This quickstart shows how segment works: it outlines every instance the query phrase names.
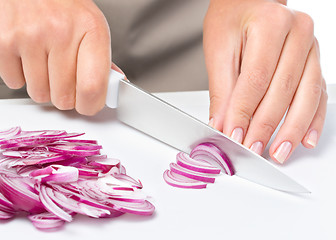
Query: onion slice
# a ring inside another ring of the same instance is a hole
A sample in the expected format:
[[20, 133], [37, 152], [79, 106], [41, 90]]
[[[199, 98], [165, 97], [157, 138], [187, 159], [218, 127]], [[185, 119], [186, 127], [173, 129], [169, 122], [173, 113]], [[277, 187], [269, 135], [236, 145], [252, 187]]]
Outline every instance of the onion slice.
[[223, 170], [227, 174], [231, 176], [234, 175], [234, 170], [230, 160], [227, 155], [218, 148], [218, 147], [211, 143], [202, 143], [198, 145], [191, 151], [190, 157], [196, 160], [200, 160], [208, 162], [211, 164], [218, 164]]
[[163, 177], [166, 183], [174, 187], [196, 189], [206, 188], [207, 184], [205, 183], [214, 183], [216, 175], [221, 173], [222, 169], [227, 175], [233, 175], [234, 173], [233, 167], [229, 159], [225, 153], [221, 151], [218, 147], [211, 143], [201, 143], [194, 148], [191, 152], [190, 156], [183, 152], [179, 152], [176, 157], [176, 163], [170, 163], [170, 170], [166, 170], [163, 174]]
[[195, 160], [188, 156], [189, 155], [183, 152], [179, 152], [176, 158], [178, 166], [179, 165], [190, 170], [202, 173], [217, 174], [219, 174], [221, 170], [221, 169], [218, 168], [209, 164], [200, 162], [200, 161]]
[[54, 214], [54, 215], [67, 222], [71, 222], [72, 220], [72, 216], [64, 210], [57, 205], [50, 197], [47, 193], [47, 187], [43, 185], [39, 185], [40, 197], [40, 199], [42, 203], [49, 212]]
[[191, 179], [175, 173], [167, 169], [164, 173], [163, 176], [164, 179], [166, 183], [174, 187], [184, 188], [197, 189], [206, 188], [207, 184], [201, 181], [193, 180]]
[[45, 213], [36, 214], [28, 216], [28, 217], [36, 228], [40, 230], [55, 230], [59, 229], [64, 226], [65, 221], [64, 221], [53, 214], [48, 212], [43, 212]]
[[4, 131], [0, 131], [0, 139], [5, 139], [13, 137], [21, 133], [21, 128], [19, 127], [13, 127], [9, 129]]
[[0, 210], [0, 220], [6, 220], [10, 219], [14, 217], [14, 213], [12, 212], [8, 212]]
[[209, 183], [214, 183], [215, 181], [215, 177], [210, 175], [205, 174], [193, 171], [180, 166], [175, 163], [171, 163], [170, 165], [170, 169], [171, 171], [181, 175], [192, 179]]

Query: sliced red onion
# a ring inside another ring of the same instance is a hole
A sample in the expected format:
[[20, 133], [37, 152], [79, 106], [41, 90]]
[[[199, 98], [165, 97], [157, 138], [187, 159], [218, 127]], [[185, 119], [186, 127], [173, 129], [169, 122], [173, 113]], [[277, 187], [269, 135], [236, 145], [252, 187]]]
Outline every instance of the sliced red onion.
[[116, 159], [109, 158], [99, 159], [92, 161], [92, 157], [90, 158], [91, 162], [88, 163], [88, 165], [101, 169], [103, 174], [108, 172], [110, 171], [112, 167], [118, 167], [119, 169], [120, 164], [120, 160]]
[[219, 174], [221, 170], [222, 169], [220, 169], [209, 164], [203, 163], [199, 161], [194, 160], [185, 153], [183, 152], [179, 152], [176, 158], [178, 166], [179, 165], [190, 170], [202, 173], [217, 174]]
[[73, 212], [85, 215], [96, 218], [98, 218], [105, 215], [111, 213], [107, 210], [103, 209], [80, 202], [74, 199], [70, 196], [66, 196], [65, 194], [58, 192], [52, 189], [53, 188], [46, 187], [45, 189], [46, 193], [50, 199], [55, 202], [58, 206], [61, 206], [66, 209]]
[[126, 174], [126, 168], [122, 165], [120, 165], [120, 173], [125, 174]]
[[8, 219], [14, 217], [17, 211], [24, 211], [30, 213], [29, 218], [35, 227], [42, 230], [53, 230], [62, 227], [65, 222], [71, 222], [74, 214], [81, 214], [96, 218], [116, 217], [126, 213], [130, 213], [142, 215], [151, 215], [154, 211], [154, 206], [146, 200], [146, 196], [140, 191], [142, 183], [127, 175], [125, 167], [121, 165], [120, 161], [100, 154], [101, 146], [95, 140], [73, 139], [84, 134], [80, 133], [70, 133], [60, 130], [23, 131], [18, 127], [4, 131], [0, 132], [0, 219]]
[[[0, 212], [2, 212], [3, 219], [7, 219], [7, 217], [12, 216], [10, 215], [14, 216], [15, 208], [14, 210], [14, 205], [4, 196], [0, 193]], [[1, 216], [0, 218], [1, 220]]]
[[217, 163], [223, 170], [226, 174], [231, 175], [235, 174], [234, 173], [233, 167], [230, 160], [225, 153], [221, 151], [218, 147], [211, 143], [202, 143], [195, 147], [192, 151], [190, 155], [190, 157], [196, 160], [201, 160], [209, 162], [211, 164]]
[[117, 179], [127, 183], [131, 184], [131, 186], [136, 188], [141, 189], [143, 188], [143, 186], [140, 180], [138, 180], [138, 181], [127, 175], [122, 173], [115, 173], [117, 174], [113, 174], [113, 178], [114, 177]]
[[55, 230], [59, 229], [64, 226], [65, 221], [62, 220], [53, 214], [48, 212], [43, 212], [45, 213], [36, 214], [28, 216], [28, 217], [36, 228], [42, 230]]
[[195, 180], [200, 181], [211, 183], [214, 183], [215, 181], [215, 177], [210, 175], [197, 172], [190, 170], [180, 166], [175, 163], [171, 163], [170, 165], [170, 169], [171, 171], [181, 175]]
[[195, 147], [191, 152], [190, 156], [183, 152], [179, 152], [176, 157], [176, 163], [170, 163], [170, 170], [166, 170], [163, 175], [163, 177], [166, 183], [174, 187], [185, 188], [192, 188], [197, 189], [206, 187], [206, 183], [213, 183], [215, 180], [215, 176], [221, 172], [221, 169], [229, 175], [234, 175], [233, 167], [229, 159], [226, 154], [221, 151], [218, 147], [211, 143], [202, 143]]
[[53, 152], [56, 152], [62, 154], [68, 155], [83, 156], [90, 156], [100, 154], [100, 150], [98, 149], [90, 149], [90, 147], [87, 148], [89, 149], [76, 149], [76, 147], [75, 146], [59, 145], [54, 147], [49, 147], [49, 150]]
[[17, 178], [5, 176], [0, 174], [0, 191], [9, 201], [13, 203], [13, 204], [17, 210], [21, 210], [33, 213], [39, 213], [44, 210], [43, 206], [40, 201], [39, 196], [34, 188], [34, 184], [30, 178], [19, 177], [15, 177]]
[[150, 202], [146, 200], [140, 203], [136, 202], [129, 202], [114, 200], [110, 199], [108, 202], [111, 206], [113, 209], [127, 213], [135, 214], [140, 215], [148, 215], [146, 216], [152, 215], [155, 209], [155, 208]]
[[197, 189], [206, 188], [207, 184], [201, 181], [194, 180], [175, 173], [169, 170], [166, 170], [163, 175], [163, 177], [167, 184], [168, 184], [174, 187], [185, 188]]
[[52, 168], [53, 170], [49, 175], [41, 178], [41, 183], [69, 183], [77, 181], [79, 177], [79, 172], [77, 168], [69, 166], [56, 165], [52, 165], [47, 168]]
[[39, 150], [19, 151], [15, 151], [11, 150], [9, 151], [4, 151], [2, 154], [5, 156], [12, 158], [12, 159], [21, 160], [21, 161], [12, 166], [17, 166], [22, 165], [20, 166], [31, 165], [53, 163], [59, 161], [65, 160], [67, 157], [57, 153], [51, 152], [44, 150], [45, 151]]
[[47, 187], [43, 185], [39, 185], [38, 190], [39, 188], [40, 194], [40, 199], [46, 210], [50, 211], [49, 212], [54, 214], [54, 215], [67, 222], [71, 222], [72, 220], [72, 216], [63, 209], [56, 204], [49, 196], [46, 191]]
[[40, 168], [34, 170], [30, 172], [29, 176], [32, 177], [34, 177], [47, 176], [51, 174], [56, 170], [53, 167], [49, 166], [48, 167], [40, 169]]
[[12, 212], [9, 212], [3, 211], [0, 209], [0, 220], [7, 220], [12, 218], [16, 215]]
[[12, 128], [11, 128], [7, 130], [4, 131], [0, 131], [0, 139], [5, 139], [13, 137], [21, 133], [21, 128], [19, 127], [14, 127]]
[[80, 178], [97, 178], [99, 177], [101, 172], [99, 170], [87, 168], [82, 167], [78, 167], [79, 175]]

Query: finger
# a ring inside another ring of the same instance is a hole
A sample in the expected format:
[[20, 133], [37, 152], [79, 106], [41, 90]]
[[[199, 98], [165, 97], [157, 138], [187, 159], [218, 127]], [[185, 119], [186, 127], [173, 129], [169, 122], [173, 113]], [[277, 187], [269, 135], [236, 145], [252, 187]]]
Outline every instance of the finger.
[[69, 110], [75, 107], [76, 76], [76, 52], [78, 48], [75, 44], [70, 42], [67, 47], [66, 44], [57, 44], [50, 50], [48, 58], [49, 79], [50, 89], [50, 95], [51, 101], [58, 109], [63, 110]]
[[27, 92], [32, 99], [36, 102], [41, 103], [50, 101], [49, 81], [48, 72], [48, 59], [46, 51], [40, 47], [26, 46], [21, 54], [22, 58], [22, 64], [23, 68], [24, 76], [26, 80]]
[[285, 114], [287, 109], [291, 102], [300, 80], [306, 61], [309, 52], [312, 46], [314, 40], [312, 23], [308, 25], [306, 22], [306, 27], [303, 27], [302, 21], [297, 18], [290, 32], [287, 37], [275, 72], [268, 90], [253, 116], [243, 144], [260, 154], [261, 154], [278, 125]]
[[277, 27], [277, 31], [274, 31], [274, 25], [270, 25], [266, 22], [262, 22], [248, 30], [247, 39], [241, 67], [241, 73], [239, 77], [235, 88], [233, 91], [224, 121], [224, 125], [223, 130], [224, 134], [231, 136], [235, 141], [242, 142], [252, 116], [263, 97], [268, 87], [276, 67], [285, 39], [289, 30], [288, 23], [282, 23]]
[[223, 121], [228, 103], [238, 75], [240, 55], [239, 57], [240, 49], [234, 46], [234, 42], [239, 41], [234, 39], [220, 39], [216, 36], [212, 37], [207, 35], [208, 38], [212, 38], [211, 43], [206, 40], [204, 42], [204, 48], [206, 64], [208, 73], [210, 102], [209, 117], [209, 125], [217, 130], [222, 131]]
[[15, 54], [15, 53], [9, 45], [4, 43], [5, 42], [0, 41], [0, 75], [3, 80], [8, 87], [12, 89], [18, 89], [24, 86], [25, 82], [23, 72], [21, 59], [19, 56], [19, 54]]
[[78, 54], [76, 93], [76, 110], [80, 113], [86, 115], [92, 115], [96, 113], [104, 107], [105, 103], [108, 79], [111, 66], [111, 49], [109, 31], [105, 22], [98, 22], [96, 27], [85, 35], [80, 45]]
[[319, 106], [316, 112], [312, 122], [310, 125], [308, 130], [303, 140], [302, 139], [302, 144], [307, 148], [315, 148], [322, 132], [323, 127], [325, 120], [327, 109], [327, 100], [328, 98], [326, 88], [326, 84], [324, 80], [323, 81], [322, 88], [322, 92], [320, 101]]
[[288, 111], [286, 118], [269, 150], [271, 157], [276, 161], [283, 164], [288, 158], [304, 137], [315, 115], [320, 101], [321, 95], [322, 77], [318, 54], [315, 43], [308, 56], [304, 72], [301, 79], [300, 84], [297, 90], [292, 103]]

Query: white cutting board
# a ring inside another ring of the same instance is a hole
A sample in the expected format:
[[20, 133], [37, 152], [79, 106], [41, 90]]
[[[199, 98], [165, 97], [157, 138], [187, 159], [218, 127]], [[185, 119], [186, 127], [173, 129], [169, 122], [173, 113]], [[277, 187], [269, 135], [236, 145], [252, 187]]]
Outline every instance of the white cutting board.
[[[110, 156], [120, 158], [131, 176], [141, 179], [146, 193], [151, 196], [156, 209], [154, 216], [146, 217], [126, 215], [113, 219], [93, 219], [86, 217], [76, 217], [74, 222], [67, 224], [62, 231], [48, 233], [37, 231], [25, 217], [19, 217], [10, 221], [0, 222], [0, 239], [23, 239], [27, 240], [46, 239], [81, 239], [222, 239], [273, 239], [336, 239], [335, 221], [336, 217], [336, 104], [330, 104], [325, 130], [317, 150], [307, 150], [301, 147], [294, 153], [290, 161], [280, 169], [313, 192], [309, 195], [293, 195], [272, 190], [235, 177], [222, 176], [217, 179], [215, 184], [209, 184], [207, 188], [202, 190], [187, 190], [172, 188], [163, 181], [162, 174], [175, 159], [177, 151], [116, 121], [114, 110], [105, 109], [95, 117], [81, 117], [73, 111], [61, 112], [50, 106], [38, 106], [28, 100], [0, 100], [0, 130], [19, 125], [25, 130], [50, 129], [63, 129], [70, 131], [87, 133], [84, 137], [98, 140], [103, 146], [103, 151]], [[177, 93], [159, 94], [165, 99], [204, 121], [207, 120], [208, 107], [207, 96], [205, 92]]]

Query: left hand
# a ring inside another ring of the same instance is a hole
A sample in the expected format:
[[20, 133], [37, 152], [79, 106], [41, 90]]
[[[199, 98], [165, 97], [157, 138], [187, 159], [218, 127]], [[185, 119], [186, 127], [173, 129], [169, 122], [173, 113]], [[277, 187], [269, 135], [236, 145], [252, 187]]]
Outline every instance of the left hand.
[[272, 135], [288, 110], [286, 117], [270, 147], [269, 154], [275, 161], [282, 163], [287, 160], [296, 147], [301, 143], [308, 148], [314, 148], [321, 134], [325, 117], [327, 100], [326, 85], [321, 73], [319, 49], [314, 33], [313, 21], [307, 14], [289, 9], [281, 2], [266, 0], [211, 0], [210, 4], [204, 23], [204, 51], [209, 80], [210, 100], [210, 125], [260, 154], [262, 154]]

